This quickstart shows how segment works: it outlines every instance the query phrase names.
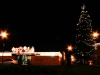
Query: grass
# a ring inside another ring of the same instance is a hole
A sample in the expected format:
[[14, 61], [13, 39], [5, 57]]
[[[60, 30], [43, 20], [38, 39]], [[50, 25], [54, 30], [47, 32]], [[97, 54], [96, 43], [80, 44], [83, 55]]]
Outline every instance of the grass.
[[6, 75], [12, 74], [16, 75], [14, 74], [18, 75], [21, 74], [36, 75], [100, 75], [100, 66], [27, 66], [29, 65], [24, 66], [12, 65], [2, 65], [4, 66], [0, 65], [0, 75], [3, 74], [3, 75], [8, 74]]

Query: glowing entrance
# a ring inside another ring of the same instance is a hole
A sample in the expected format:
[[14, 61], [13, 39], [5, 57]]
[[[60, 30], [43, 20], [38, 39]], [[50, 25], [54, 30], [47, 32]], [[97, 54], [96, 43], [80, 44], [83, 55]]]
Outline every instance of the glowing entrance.
[[23, 46], [25, 47], [19, 47], [17, 48], [13, 47], [12, 50], [12, 54], [17, 56], [18, 64], [30, 64], [31, 63], [31, 59], [29, 59], [31, 55], [35, 54], [34, 53], [34, 49], [35, 50], [33, 46], [31, 48], [29, 47]]

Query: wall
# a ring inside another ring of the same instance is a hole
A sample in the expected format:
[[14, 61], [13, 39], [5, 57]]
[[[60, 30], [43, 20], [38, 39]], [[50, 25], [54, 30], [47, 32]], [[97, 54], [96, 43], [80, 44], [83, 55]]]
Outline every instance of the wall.
[[[15, 59], [15, 56], [3, 56], [3, 60], [10, 58], [11, 58]], [[2, 62], [2, 56], [0, 56], [0, 62]]]
[[96, 48], [93, 60], [94, 64], [96, 64], [100, 65], [100, 44], [96, 46]]
[[32, 56], [32, 60], [31, 64], [34, 65], [60, 65], [61, 59], [59, 56]]

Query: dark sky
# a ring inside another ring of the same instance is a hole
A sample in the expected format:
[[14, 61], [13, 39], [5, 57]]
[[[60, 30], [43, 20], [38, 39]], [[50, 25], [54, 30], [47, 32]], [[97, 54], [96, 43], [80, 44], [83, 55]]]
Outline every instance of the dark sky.
[[[26, 2], [18, 2], [12, 3], [8, 2], [10, 3], [4, 3], [4, 5], [1, 5], [0, 10], [0, 28], [1, 30], [6, 29], [10, 34], [7, 41], [6, 39], [5, 41], [6, 45], [5, 48], [9, 50], [14, 46], [14, 47], [23, 46], [34, 46], [36, 51], [55, 51], [64, 50], [66, 45], [69, 44], [70, 44], [74, 45], [75, 39], [75, 27], [78, 22], [81, 10], [81, 7], [83, 2], [63, 2], [65, 3], [57, 2], [28, 2], [30, 3]], [[86, 9], [91, 17], [93, 29], [94, 31], [96, 30], [100, 31], [99, 24], [100, 26], [100, 21], [99, 23], [100, 18], [100, 14], [99, 10], [100, 4], [97, 3], [99, 2], [84, 2], [85, 6], [86, 4]], [[0, 47], [2, 50], [2, 40], [0, 40], [1, 45]]]

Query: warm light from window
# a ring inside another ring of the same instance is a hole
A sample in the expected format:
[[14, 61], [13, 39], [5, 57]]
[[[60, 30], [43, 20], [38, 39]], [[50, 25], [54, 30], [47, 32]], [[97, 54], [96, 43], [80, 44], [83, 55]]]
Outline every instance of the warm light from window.
[[75, 58], [72, 54], [71, 56], [71, 61], [74, 62], [75, 60]]

